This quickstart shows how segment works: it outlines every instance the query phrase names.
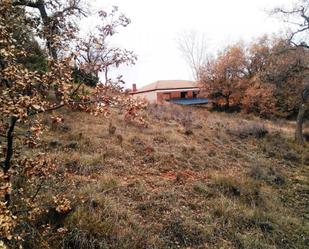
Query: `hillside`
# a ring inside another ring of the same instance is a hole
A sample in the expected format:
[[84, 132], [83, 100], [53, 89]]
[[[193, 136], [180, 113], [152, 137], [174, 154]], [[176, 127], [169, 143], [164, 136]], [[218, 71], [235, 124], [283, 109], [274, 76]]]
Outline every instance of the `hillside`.
[[94, 248], [264, 248], [305, 248], [308, 243], [309, 229], [308, 199], [309, 155], [308, 147], [300, 147], [292, 142], [287, 125], [281, 123], [281, 136], [278, 132], [277, 124], [256, 119], [246, 120], [237, 114], [226, 114], [210, 113], [205, 110], [174, 107], [152, 106], [146, 111], [148, 127], [141, 127], [131, 123], [126, 123], [116, 112], [109, 118], [95, 117], [78, 112], [61, 112], [65, 119], [65, 124], [53, 124], [41, 141], [53, 159], [62, 165], [58, 172], [63, 178], [44, 194], [42, 201], [48, 202], [54, 193], [66, 194], [71, 201], [71, 211], [64, 215], [45, 214], [39, 224], [45, 229], [48, 222], [53, 237], [46, 237], [51, 248], [89, 249]]

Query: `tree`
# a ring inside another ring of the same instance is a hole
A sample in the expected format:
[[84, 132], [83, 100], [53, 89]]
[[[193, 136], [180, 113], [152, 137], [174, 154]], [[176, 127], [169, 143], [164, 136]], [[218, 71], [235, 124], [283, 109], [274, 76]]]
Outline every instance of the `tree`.
[[[46, 211], [46, 207], [37, 202], [38, 196], [43, 195], [42, 186], [52, 179], [56, 178], [57, 164], [49, 158], [47, 154], [38, 153], [35, 149], [39, 145], [38, 138], [45, 128], [40, 116], [44, 114], [55, 122], [61, 122], [61, 118], [50, 113], [61, 108], [78, 109], [96, 115], [108, 113], [110, 105], [124, 109], [126, 119], [138, 119], [139, 117], [136, 113], [143, 105], [123, 95], [111, 96], [106, 95], [106, 87], [100, 84], [96, 87], [94, 91], [88, 94], [79, 91], [82, 82], [76, 85], [72, 77], [73, 66], [76, 55], [72, 50], [68, 50], [67, 42], [54, 43], [47, 40], [51, 37], [46, 37], [47, 43], [52, 47], [48, 50], [49, 56], [45, 58], [47, 67], [43, 70], [36, 70], [36, 67], [30, 67], [24, 62], [36, 52], [27, 47], [29, 40], [26, 35], [16, 35], [16, 30], [25, 29], [34, 36], [45, 37], [47, 28], [41, 24], [33, 14], [25, 15], [24, 6], [34, 7], [49, 4], [56, 4], [57, 8], [63, 9], [61, 13], [73, 13], [64, 8], [60, 1], [19, 1], [3, 0], [0, 4], [0, 131], [0, 225], [0, 245], [4, 243], [13, 248], [18, 248], [24, 238], [35, 229], [34, 222], [37, 217]], [[64, 213], [70, 211], [70, 202], [62, 195], [56, 195], [54, 200], [55, 212]], [[58, 35], [57, 41], [63, 41], [68, 37], [75, 38], [77, 27], [72, 25], [69, 29], [61, 29]], [[67, 18], [73, 18], [68, 14], [58, 20], [57, 27], [65, 27], [68, 22]], [[31, 155], [24, 152], [24, 147], [33, 148]], [[78, 1], [68, 1], [73, 3]]]
[[244, 91], [243, 96], [241, 100], [241, 108], [243, 112], [248, 113], [252, 113], [259, 116], [264, 117], [269, 117], [274, 115], [276, 102], [274, 96], [274, 91], [275, 87], [273, 85], [261, 82], [258, 77], [252, 77], [248, 82], [247, 87]]
[[[289, 24], [292, 30], [287, 40], [295, 48], [302, 48], [305, 50], [309, 49], [308, 39], [309, 39], [309, 0], [298, 0], [291, 9], [279, 8], [273, 9], [273, 14], [280, 16], [283, 20]], [[307, 79], [305, 84], [304, 84], [300, 95], [299, 108], [296, 124], [295, 137], [296, 141], [302, 144], [304, 143], [303, 132], [303, 126], [305, 118], [305, 115], [308, 110], [309, 92], [309, 81], [307, 77], [307, 69], [305, 75]]]
[[299, 105], [299, 97], [305, 83], [308, 60], [308, 51], [301, 47], [296, 47], [280, 37], [275, 37], [271, 39], [266, 36], [264, 36], [245, 47], [239, 44], [227, 48], [216, 57], [203, 66], [200, 71], [201, 75], [200, 77], [206, 88], [209, 97], [217, 108], [223, 106], [227, 111], [232, 107], [236, 107], [248, 113], [253, 113], [265, 117], [273, 116], [290, 117], [294, 115]]
[[213, 102], [217, 106], [224, 106], [225, 110], [229, 110], [231, 106], [239, 107], [242, 96], [244, 91], [244, 87], [248, 72], [247, 71], [248, 64], [244, 48], [241, 44], [237, 44], [227, 48], [222, 52], [221, 52], [217, 58], [210, 60], [203, 66], [199, 72], [201, 81], [205, 86], [208, 96]]
[[189, 67], [190, 67], [192, 75], [195, 80], [199, 80], [200, 73], [199, 73], [201, 66], [202, 66], [206, 63], [207, 59], [207, 45], [206, 40], [204, 35], [200, 35], [195, 31], [192, 31], [188, 32], [184, 32], [179, 34], [177, 39], [178, 47], [184, 58]]
[[12, 0], [12, 5], [17, 6], [28, 7], [38, 12], [38, 19], [32, 19], [37, 22], [37, 28], [40, 24], [42, 27], [38, 35], [46, 40], [46, 45], [50, 55], [56, 60], [60, 54], [59, 48], [65, 48], [65, 43], [70, 42], [76, 33], [77, 27], [74, 22], [74, 18], [79, 18], [83, 16], [87, 16], [87, 11], [83, 8], [82, 4], [82, 0], [71, 0], [67, 1], [57, 0]]
[[128, 65], [134, 65], [138, 57], [131, 51], [116, 47], [109, 46], [108, 42], [109, 38], [116, 34], [119, 27], [125, 27], [130, 24], [131, 20], [123, 14], [118, 14], [118, 9], [115, 5], [110, 13], [103, 11], [99, 11], [98, 16], [101, 20], [101, 24], [96, 27], [95, 30], [87, 34], [85, 38], [79, 38], [76, 45], [76, 51], [78, 51], [78, 55], [76, 58], [76, 64], [80, 69], [97, 77], [99, 77], [99, 73], [104, 73], [105, 86], [110, 86], [119, 87], [122, 82], [121, 77], [118, 77], [114, 82], [108, 75], [112, 67], [118, 67], [123, 64]]
[[[255, 82], [264, 87], [266, 91], [273, 108], [266, 107], [272, 115], [284, 117], [286, 118], [295, 115], [298, 107], [299, 98], [298, 97], [304, 82], [304, 76], [308, 55], [302, 48], [295, 48], [289, 44], [286, 40], [280, 37], [275, 37], [271, 39], [265, 36], [252, 43], [249, 47], [248, 57], [250, 77], [253, 77]], [[272, 91], [268, 89], [272, 87]], [[269, 96], [271, 92], [272, 97]], [[262, 102], [260, 106], [262, 108]], [[264, 99], [260, 101], [263, 102]]]

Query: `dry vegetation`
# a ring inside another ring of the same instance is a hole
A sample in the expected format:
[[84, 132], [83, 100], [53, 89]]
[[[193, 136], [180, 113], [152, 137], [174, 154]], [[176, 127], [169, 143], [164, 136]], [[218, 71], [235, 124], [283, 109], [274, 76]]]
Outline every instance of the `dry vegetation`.
[[[289, 125], [262, 121], [256, 118], [247, 121], [239, 115], [210, 113], [205, 110], [162, 106], [150, 106], [145, 112], [147, 128], [125, 122], [115, 113], [108, 119], [95, 117], [79, 112], [63, 111], [65, 124], [50, 124], [47, 118], [45, 122], [52, 128], [43, 137], [41, 143], [51, 157], [62, 165], [57, 172], [63, 175], [63, 182], [57, 184], [55, 191], [67, 194], [71, 202], [71, 211], [64, 215], [46, 213], [38, 223], [38, 227], [49, 227], [54, 237], [48, 238], [51, 248], [80, 249], [113, 248], [290, 248], [305, 248], [309, 241], [308, 207], [309, 153], [308, 147], [296, 145], [288, 132], [278, 133], [278, 129]], [[47, 189], [44, 202], [49, 203], [53, 191]], [[33, 234], [34, 238], [29, 237], [29, 248], [39, 241]]]
[[[90, 1], [76, 0], [69, 1], [51, 0], [2, 0], [0, 6], [0, 159], [1, 163], [0, 182], [0, 248], [101, 249], [126, 248], [305, 248], [309, 244], [308, 181], [309, 149], [303, 138], [303, 125], [306, 115], [309, 93], [307, 60], [309, 47], [304, 41], [297, 45], [292, 39], [297, 33], [309, 30], [308, 13], [304, 13], [303, 0], [290, 12], [276, 10], [300, 18], [300, 27], [284, 45], [292, 54], [280, 53], [283, 57], [276, 55], [276, 50], [261, 41], [255, 45], [260, 48], [248, 59], [241, 47], [230, 47], [205, 69], [206, 80], [214, 84], [208, 90], [219, 106], [223, 103], [228, 111], [233, 111], [232, 104], [250, 114], [263, 114], [271, 110], [270, 99], [283, 106], [283, 111], [294, 115], [298, 109], [296, 136], [299, 146], [291, 138], [291, 123], [263, 121], [255, 117], [245, 118], [238, 114], [214, 114], [202, 109], [181, 108], [174, 106], [148, 106], [146, 110], [143, 102], [136, 101], [121, 92], [123, 78], [109, 79], [109, 67], [135, 63], [136, 57], [133, 52], [109, 46], [107, 41], [120, 28], [128, 25], [131, 21], [114, 7], [110, 13], [103, 11], [88, 12], [84, 5]], [[88, 17], [100, 20], [97, 30], [85, 40], [74, 20]], [[281, 84], [283, 88], [274, 95], [268, 96], [269, 91], [261, 83]], [[98, 72], [104, 73], [106, 81], [89, 91], [82, 84], [94, 86], [98, 83]], [[267, 61], [258, 58], [266, 52]]]

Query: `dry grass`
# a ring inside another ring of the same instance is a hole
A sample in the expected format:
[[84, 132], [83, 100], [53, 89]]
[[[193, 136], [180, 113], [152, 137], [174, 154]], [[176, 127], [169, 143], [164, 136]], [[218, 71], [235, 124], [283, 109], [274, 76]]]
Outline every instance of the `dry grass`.
[[[66, 127], [55, 127], [47, 133], [42, 142], [53, 157], [62, 163], [63, 174], [67, 174], [67, 181], [74, 184], [75, 188], [66, 190], [73, 202], [74, 208], [62, 225], [69, 230], [65, 235], [51, 243], [56, 248], [72, 249], [121, 248], [290, 248], [306, 248], [309, 234], [308, 215], [308, 177], [309, 154], [308, 147], [302, 147], [293, 143], [289, 132], [279, 135], [269, 122], [256, 119], [246, 120], [239, 115], [210, 113], [202, 109], [184, 109], [180, 107], [159, 107], [151, 106], [146, 112], [148, 123], [147, 128], [125, 123], [116, 113], [108, 119], [89, 116], [78, 112], [65, 114]], [[270, 132], [261, 136], [239, 136], [231, 131], [243, 132], [244, 127], [256, 128], [256, 124], [262, 124]], [[49, 144], [56, 137], [58, 141], [54, 147]]]

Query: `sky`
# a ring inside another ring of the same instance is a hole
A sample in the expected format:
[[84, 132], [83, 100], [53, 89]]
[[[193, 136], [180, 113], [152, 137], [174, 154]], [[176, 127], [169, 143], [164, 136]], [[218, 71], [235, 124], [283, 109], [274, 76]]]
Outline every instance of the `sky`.
[[[119, 7], [120, 12], [122, 12], [131, 19], [131, 24], [127, 27], [120, 29], [118, 34], [113, 37], [112, 44], [132, 50], [137, 54], [138, 58], [136, 65], [128, 67], [122, 67], [117, 70], [117, 74], [122, 74], [126, 83], [126, 87], [130, 87], [134, 82], [140, 87], [158, 80], [180, 79], [189, 80], [193, 79], [190, 69], [178, 48], [177, 41], [177, 37], [186, 32], [194, 31], [205, 36], [208, 49], [212, 54], [226, 46], [239, 41], [248, 42], [264, 34], [271, 34], [283, 32], [283, 24], [277, 19], [269, 15], [268, 11], [275, 7], [290, 4], [292, 0], [183, 0], [91, 0], [95, 9], [108, 9], [115, 5]], [[95, 20], [89, 20], [82, 24], [85, 31], [90, 28], [95, 24]]]

